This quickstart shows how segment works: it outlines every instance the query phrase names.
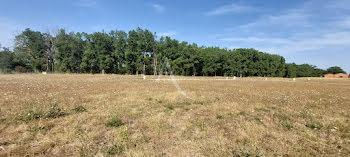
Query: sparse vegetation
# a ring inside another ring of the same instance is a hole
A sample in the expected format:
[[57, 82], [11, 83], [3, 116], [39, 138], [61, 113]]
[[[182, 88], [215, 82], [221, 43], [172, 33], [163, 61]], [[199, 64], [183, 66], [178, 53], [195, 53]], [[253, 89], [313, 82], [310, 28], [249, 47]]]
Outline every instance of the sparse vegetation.
[[42, 111], [38, 110], [30, 110], [26, 113], [25, 114], [25, 115], [20, 117], [19, 119], [27, 122], [33, 120], [39, 119], [39, 118], [43, 117], [43, 115]]
[[280, 120], [285, 121], [290, 120], [290, 117], [282, 113], [278, 114], [275, 114], [275, 118], [276, 117]]
[[237, 114], [243, 116], [247, 114], [246, 112], [242, 111]]
[[123, 125], [124, 125], [124, 124], [121, 119], [114, 117], [113, 118], [109, 120], [106, 124], [107, 127], [119, 127]]
[[114, 145], [116, 144], [112, 145], [112, 146], [108, 148], [107, 153], [110, 155], [116, 155], [120, 154], [124, 151], [124, 147], [121, 145]]
[[323, 126], [321, 123], [313, 120], [311, 120], [307, 122], [306, 127], [308, 127], [312, 129], [321, 129]]
[[292, 129], [293, 128], [293, 124], [292, 126], [289, 122], [283, 122], [282, 125], [283, 126], [288, 129]]
[[222, 119], [225, 118], [221, 115], [218, 115], [217, 114], [216, 119]]
[[53, 103], [55, 104], [50, 104], [50, 108], [48, 112], [45, 117], [48, 118], [56, 118], [66, 115], [66, 113], [62, 111], [62, 109], [57, 105], [59, 104]]
[[174, 110], [175, 109], [174, 105], [166, 105], [165, 107], [170, 110]]
[[255, 108], [255, 111], [260, 112], [269, 112], [270, 110], [263, 108]]
[[[51, 74], [45, 75], [17, 74], [15, 75], [0, 75], [0, 156], [25, 156], [29, 153], [39, 156], [197, 156], [347, 156], [350, 152], [348, 145], [350, 138], [349, 134], [350, 128], [348, 105], [350, 101], [349, 80], [331, 79], [299, 79], [292, 83], [290, 79], [270, 78], [268, 82], [261, 78], [241, 78], [234, 81], [224, 81], [204, 80], [208, 77], [174, 77], [177, 78], [204, 79], [196, 81], [176, 81], [190, 99], [181, 94], [173, 85], [173, 81], [141, 81], [140, 76], [122, 75]], [[160, 78], [168, 78], [168, 76], [147, 76], [147, 79]]]
[[73, 109], [76, 113], [87, 112], [86, 108], [80, 105], [78, 106], [77, 106]]

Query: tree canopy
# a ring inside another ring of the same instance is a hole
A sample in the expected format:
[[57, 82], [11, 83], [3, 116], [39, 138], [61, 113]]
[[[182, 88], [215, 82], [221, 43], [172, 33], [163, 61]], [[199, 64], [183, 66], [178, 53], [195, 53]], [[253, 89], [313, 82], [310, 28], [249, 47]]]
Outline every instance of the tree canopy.
[[38, 72], [45, 71], [49, 72], [92, 73], [137, 74], [145, 74], [149, 75], [166, 74], [164, 67], [165, 63], [169, 64], [173, 74], [177, 75], [194, 76], [257, 76], [280, 77], [318, 77], [322, 76], [327, 72], [334, 73], [345, 72], [339, 67], [331, 67], [326, 71], [309, 64], [298, 65], [293, 63], [287, 63], [284, 57], [259, 51], [251, 48], [225, 49], [217, 47], [210, 47], [198, 46], [194, 43], [181, 42], [175, 39], [168, 37], [157, 37], [156, 34], [146, 29], [137, 28], [128, 32], [120, 30], [113, 30], [109, 32], [95, 32], [90, 34], [83, 32], [68, 32], [64, 29], [57, 30], [57, 34], [44, 33], [27, 28], [21, 33], [15, 37], [15, 46], [14, 50], [4, 49], [0, 51], [0, 70], [3, 72]]
[[327, 73], [335, 74], [340, 73], [345, 73], [346, 75], [346, 73], [341, 67], [335, 66], [333, 67], [331, 67], [327, 69]]

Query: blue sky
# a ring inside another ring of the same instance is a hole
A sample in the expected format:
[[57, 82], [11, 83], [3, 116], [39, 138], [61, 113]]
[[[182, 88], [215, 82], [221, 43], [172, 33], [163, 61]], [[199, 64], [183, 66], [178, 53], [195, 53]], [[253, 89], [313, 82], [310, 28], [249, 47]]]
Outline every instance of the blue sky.
[[291, 1], [283, 0], [215, 0], [173, 0], [130, 0], [126, 1], [110, 0], [0, 0], [0, 43], [4, 46], [13, 47], [13, 37], [27, 27], [45, 32], [49, 31], [53, 32], [59, 28], [65, 28], [70, 31], [89, 32], [117, 29], [127, 31], [137, 27], [146, 28], [160, 35], [167, 35], [182, 41], [194, 42], [199, 45], [212, 46], [218, 46], [224, 48], [253, 48], [263, 51], [284, 56], [288, 62], [303, 63], [309, 63], [324, 69], [331, 66], [341, 66], [350, 74], [350, 0], [295, 0]]

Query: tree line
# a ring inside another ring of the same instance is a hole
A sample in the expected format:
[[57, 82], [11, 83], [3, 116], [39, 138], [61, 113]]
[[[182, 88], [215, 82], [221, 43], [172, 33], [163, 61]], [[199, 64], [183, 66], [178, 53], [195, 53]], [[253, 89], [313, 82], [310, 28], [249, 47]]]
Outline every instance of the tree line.
[[95, 32], [91, 34], [82, 32], [68, 32], [64, 29], [60, 29], [54, 36], [49, 33], [44, 33], [27, 28], [21, 33], [15, 37], [15, 46], [13, 50], [6, 48], [0, 48], [0, 71], [4, 73], [15, 72], [40, 72], [44, 71], [49, 72], [72, 73], [103, 73], [126, 74], [143, 74], [150, 75], [169, 74], [170, 70], [174, 75], [195, 76], [257, 76], [280, 77], [319, 77], [329, 72], [333, 73], [344, 72], [340, 67], [331, 67], [328, 71], [320, 69], [315, 66], [307, 64], [298, 65], [293, 63], [286, 63], [285, 58], [281, 56], [262, 52], [254, 49], [238, 48], [240, 49], [224, 49], [217, 47], [210, 47], [198, 46], [196, 43], [180, 42], [167, 36], [158, 38], [156, 34], [146, 29], [137, 28], [128, 32], [118, 30], [114, 30], [109, 32]]

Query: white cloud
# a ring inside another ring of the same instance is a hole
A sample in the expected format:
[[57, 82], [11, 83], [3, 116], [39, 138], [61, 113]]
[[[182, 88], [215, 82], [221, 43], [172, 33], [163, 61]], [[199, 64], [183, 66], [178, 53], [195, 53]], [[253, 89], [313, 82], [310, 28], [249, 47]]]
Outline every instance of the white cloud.
[[250, 12], [255, 10], [255, 9], [249, 6], [241, 5], [232, 3], [232, 4], [225, 5], [217, 8], [206, 13], [206, 15], [219, 15], [231, 13], [237, 13]]
[[157, 4], [153, 4], [152, 6], [156, 12], [160, 13], [164, 11], [165, 10], [164, 6]]
[[[278, 48], [281, 53], [289, 53], [313, 51], [318, 50], [327, 49], [331, 49], [335, 47], [346, 47], [350, 48], [350, 32], [331, 32], [333, 33], [328, 33], [317, 36], [310, 38], [303, 39], [298, 41], [298, 40], [287, 43], [279, 48]], [[333, 52], [331, 53], [335, 53], [337, 52]]]
[[[298, 8], [294, 8], [283, 12], [268, 15], [264, 15], [252, 22], [228, 29], [228, 32], [221, 34], [216, 38], [227, 43], [236, 42], [231, 44], [251, 45], [276, 50], [280, 53], [296, 53], [308, 51], [315, 51], [337, 46], [346, 47], [350, 48], [350, 33], [349, 35], [350, 18], [348, 15], [338, 11], [334, 6], [340, 6], [337, 1], [333, 2], [335, 5], [331, 8], [328, 7], [326, 1], [322, 3], [312, 0], [306, 2]], [[318, 7], [327, 12], [324, 14], [319, 13]], [[322, 19], [318, 17], [322, 15]]]
[[284, 43], [288, 43], [291, 41], [286, 39], [280, 38], [268, 38], [252, 37], [244, 37], [242, 38], [223, 38], [219, 40], [230, 42], [245, 42], [252, 43], [267, 42], [283, 44]]
[[157, 34], [159, 37], [164, 36], [164, 37], [167, 36], [171, 37], [176, 35], [176, 32], [172, 31], [168, 32], [161, 32]]

